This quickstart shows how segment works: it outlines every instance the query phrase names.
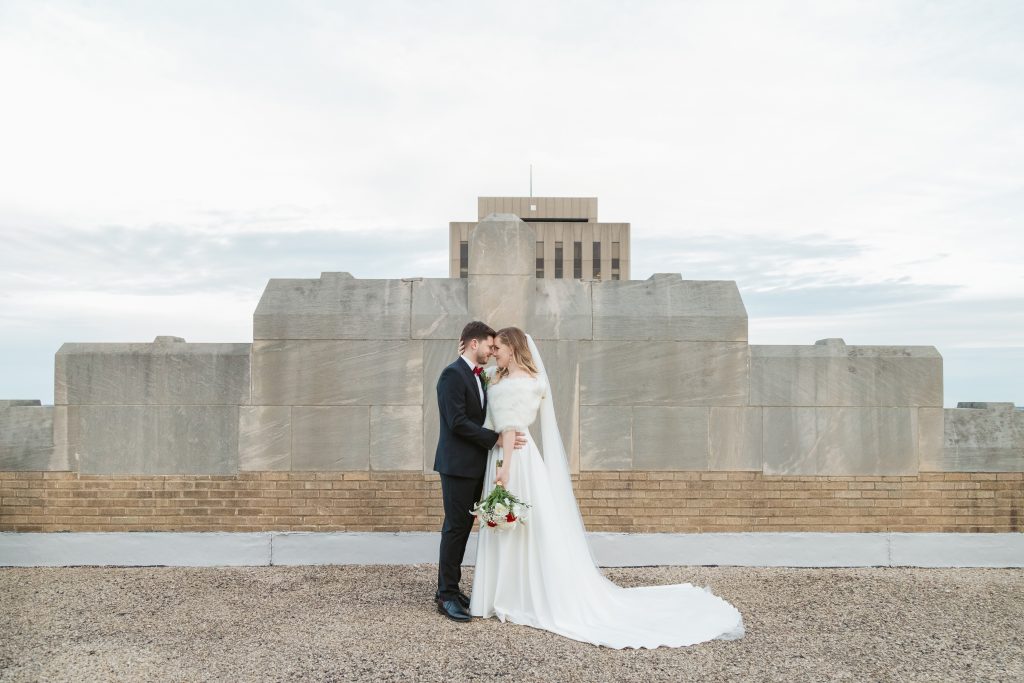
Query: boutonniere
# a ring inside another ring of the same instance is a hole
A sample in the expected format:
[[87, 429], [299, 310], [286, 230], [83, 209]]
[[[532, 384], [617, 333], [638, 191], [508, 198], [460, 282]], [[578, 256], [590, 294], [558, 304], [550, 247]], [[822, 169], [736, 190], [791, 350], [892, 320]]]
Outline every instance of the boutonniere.
[[480, 378], [483, 388], [485, 391], [488, 389], [490, 381], [490, 375], [485, 370], [480, 373]]

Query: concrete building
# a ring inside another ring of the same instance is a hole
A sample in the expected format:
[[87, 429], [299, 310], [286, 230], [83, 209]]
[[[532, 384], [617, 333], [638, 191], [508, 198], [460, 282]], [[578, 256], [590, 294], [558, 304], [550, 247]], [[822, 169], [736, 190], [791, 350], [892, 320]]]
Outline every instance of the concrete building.
[[[630, 280], [630, 223], [598, 222], [598, 201], [596, 197], [478, 197], [478, 221], [492, 214], [513, 214], [532, 227], [536, 235], [535, 265], [536, 277], [546, 279], [609, 280]], [[450, 222], [450, 278], [467, 278], [469, 271], [469, 240], [477, 222]]]

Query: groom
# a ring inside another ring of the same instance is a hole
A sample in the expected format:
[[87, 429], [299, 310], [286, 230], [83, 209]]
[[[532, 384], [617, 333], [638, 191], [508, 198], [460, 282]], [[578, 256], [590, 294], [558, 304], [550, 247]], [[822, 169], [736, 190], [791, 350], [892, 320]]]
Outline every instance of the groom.
[[[470, 511], [482, 494], [488, 454], [500, 435], [481, 426], [485, 420], [487, 400], [484, 386], [480, 378], [481, 372], [493, 353], [495, 331], [483, 322], [475, 321], [465, 325], [460, 340], [465, 352], [441, 373], [436, 387], [440, 419], [440, 431], [433, 469], [440, 474], [445, 519], [442, 527], [439, 559], [438, 590], [435, 596], [438, 610], [448, 618], [460, 622], [470, 621], [469, 597], [460, 590], [461, 566], [474, 518]], [[516, 449], [526, 445], [525, 433], [519, 432], [516, 439]]]

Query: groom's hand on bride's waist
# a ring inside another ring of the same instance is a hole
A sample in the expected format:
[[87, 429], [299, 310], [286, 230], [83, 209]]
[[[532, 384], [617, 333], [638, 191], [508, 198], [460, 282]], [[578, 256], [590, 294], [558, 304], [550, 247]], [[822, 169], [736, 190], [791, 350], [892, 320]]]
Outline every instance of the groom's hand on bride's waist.
[[514, 448], [518, 450], [524, 447], [527, 443], [526, 436], [525, 432], [516, 431], [516, 437], [515, 444]]

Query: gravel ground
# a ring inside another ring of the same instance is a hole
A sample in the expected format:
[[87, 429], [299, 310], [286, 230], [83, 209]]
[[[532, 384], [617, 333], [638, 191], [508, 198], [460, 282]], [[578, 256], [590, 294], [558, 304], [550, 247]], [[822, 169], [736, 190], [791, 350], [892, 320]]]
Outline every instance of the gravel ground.
[[[0, 568], [0, 681], [258, 681], [467, 681], [506, 678], [516, 681], [864, 681], [1024, 681], [1024, 569], [825, 569], [686, 567], [605, 569], [607, 575], [622, 586], [686, 582], [708, 586], [743, 612], [748, 635], [737, 641], [714, 641], [680, 649], [615, 650], [587, 645], [537, 630], [491, 619], [458, 624], [445, 620], [432, 605], [437, 565], [217, 568]], [[471, 585], [472, 569], [464, 571], [464, 587]]]

